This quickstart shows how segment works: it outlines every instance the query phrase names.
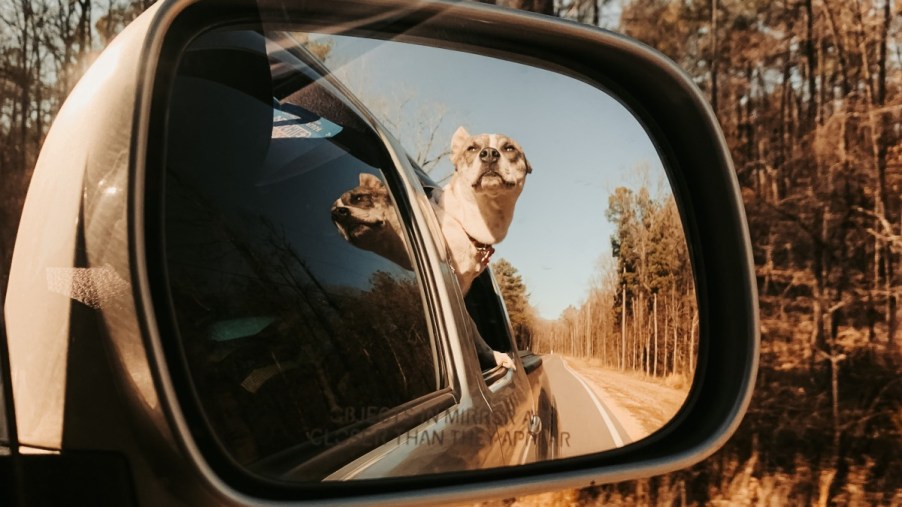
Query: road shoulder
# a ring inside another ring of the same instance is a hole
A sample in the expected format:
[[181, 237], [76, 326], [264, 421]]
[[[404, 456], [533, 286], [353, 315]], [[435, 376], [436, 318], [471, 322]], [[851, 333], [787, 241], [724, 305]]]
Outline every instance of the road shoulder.
[[688, 386], [684, 389], [678, 389], [665, 385], [663, 381], [650, 379], [639, 373], [627, 373], [593, 364], [591, 360], [566, 356], [560, 356], [570, 368], [579, 373], [592, 388], [594, 392], [620, 423], [632, 442], [641, 439], [659, 429], [673, 417], [685, 401], [688, 391]]

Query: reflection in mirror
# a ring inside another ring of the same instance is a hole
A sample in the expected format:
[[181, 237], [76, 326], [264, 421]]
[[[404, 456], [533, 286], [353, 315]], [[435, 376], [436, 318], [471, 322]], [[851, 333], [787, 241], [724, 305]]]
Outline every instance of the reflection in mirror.
[[454, 133], [458, 126], [503, 133], [517, 140], [536, 169], [516, 206], [509, 234], [492, 258], [491, 269], [501, 288], [519, 349], [543, 355], [557, 403], [561, 440], [559, 458], [612, 449], [641, 439], [660, 429], [680, 409], [693, 379], [697, 346], [698, 322], [693, 278], [680, 217], [659, 156], [642, 126], [616, 99], [592, 86], [559, 74], [493, 58], [397, 42], [304, 33], [296, 37], [320, 49], [323, 62], [403, 145], [418, 166], [442, 185], [452, 184], [460, 173], [454, 154]]
[[344, 239], [359, 248], [373, 252], [408, 270], [412, 270], [408, 249], [398, 215], [394, 211], [389, 192], [380, 179], [368, 173], [360, 173], [359, 185], [345, 192], [332, 204], [331, 211], [332, 219]]
[[[229, 458], [254, 474], [289, 481], [345, 480], [481, 469], [589, 454], [629, 445], [657, 431], [681, 408], [694, 374], [698, 329], [694, 285], [680, 217], [661, 162], [645, 130], [615, 98], [583, 82], [556, 73], [488, 57], [393, 41], [284, 31], [262, 33], [240, 28], [221, 28], [195, 39], [182, 56], [168, 106], [165, 206], [166, 263], [180, 349], [209, 433]], [[429, 224], [418, 222], [403, 194], [423, 195]], [[439, 259], [414, 238], [438, 230]], [[434, 281], [433, 262], [447, 262], [450, 275], [442, 284]], [[409, 159], [417, 174], [399, 178], [394, 159]], [[398, 140], [386, 143], [382, 128]]]
[[[393, 207], [387, 187], [376, 177], [367, 173], [360, 173], [360, 185], [347, 191], [331, 205], [332, 219], [344, 239], [359, 248], [365, 249], [394, 262], [405, 269], [412, 270], [407, 244], [399, 221]], [[491, 244], [502, 238], [510, 222], [509, 218], [494, 222], [493, 239], [489, 244], [480, 243], [460, 224], [464, 222], [453, 213], [465, 207], [467, 203], [453, 198], [455, 185], [448, 185], [449, 192], [435, 190], [430, 202], [441, 223], [443, 235], [448, 243], [452, 268], [462, 291], [468, 293], [476, 277], [488, 267], [491, 254], [494, 250]], [[483, 162], [487, 169], [477, 171], [474, 184], [458, 181], [458, 186], [475, 200], [487, 198], [496, 201], [512, 193], [519, 194], [525, 171], [510, 170], [510, 165], [493, 160], [489, 163]], [[492, 349], [479, 335], [475, 341], [478, 358], [483, 369], [498, 366], [513, 369], [517, 369], [510, 356]], [[500, 185], [496, 183], [483, 185], [482, 181], [499, 180], [503, 178], [500, 174], [517, 176], [521, 184]], [[513, 158], [518, 156], [508, 148], [508, 157]], [[458, 129], [460, 136], [466, 136], [465, 130]], [[462, 143], [458, 150], [463, 151], [467, 148]], [[477, 235], [488, 231], [471, 231]], [[479, 209], [474, 207], [473, 212], [478, 213]], [[526, 167], [525, 159], [520, 165]]]

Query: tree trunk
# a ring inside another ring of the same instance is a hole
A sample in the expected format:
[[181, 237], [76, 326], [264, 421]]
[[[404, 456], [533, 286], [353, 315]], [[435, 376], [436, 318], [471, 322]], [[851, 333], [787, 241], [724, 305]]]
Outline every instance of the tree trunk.
[[653, 370], [653, 376], [657, 378], [658, 366], [658, 327], [657, 304], [657, 291], [653, 295], [653, 306], [654, 338], [654, 344], [653, 351], [654, 349]]
[[717, 38], [718, 22], [718, 0], [711, 0], [711, 35], [710, 46], [711, 56], [710, 60], [711, 70], [710, 80], [711, 92], [710, 90], [711, 97], [710, 98], [713, 111], [717, 114], [718, 110], [718, 44]]
[[846, 51], [846, 46], [844, 38], [840, 36], [837, 26], [835, 16], [828, 0], [822, 0], [824, 9], [827, 15], [827, 19], [834, 39], [834, 44], [836, 48], [840, 70], [841, 82], [842, 86], [843, 96], [848, 96], [851, 90]]
[[816, 70], [816, 61], [814, 37], [814, 17], [813, 4], [812, 0], [805, 0], [806, 20], [806, 37], [805, 48], [807, 64], [808, 92], [808, 101], [809, 99], [805, 128], [808, 129], [812, 128], [815, 122], [816, 114], [817, 95], [815, 78]]
[[592, 318], [592, 301], [591, 295], [587, 301], [587, 314], [586, 319], [584, 343], [585, 343], [585, 353], [586, 357], [592, 357], [593, 352], [592, 349], [592, 334], [591, 330]]
[[[637, 337], [640, 354], [641, 366], [646, 376], [649, 372], [648, 336], [648, 335], [645, 323], [644, 304], [645, 304], [642, 291], [640, 289], [638, 298], [639, 302], [638, 304], [637, 331]], [[644, 339], [642, 339], [644, 334]]]
[[663, 312], [664, 316], [663, 341], [662, 376], [668, 375], [668, 365], [669, 351], [668, 347], [669, 335], [669, 325], [671, 324], [673, 307], [667, 304], [669, 303], [665, 299], [665, 307]]
[[627, 300], [626, 283], [623, 284], [621, 318], [621, 349], [620, 368], [622, 372], [626, 367], [626, 310]]
[[[885, 217], [891, 224], [895, 221], [890, 217], [889, 202], [886, 180], [889, 133], [892, 128], [887, 113], [880, 111], [877, 119], [872, 122], [872, 134], [876, 147], [875, 153], [876, 159], [875, 163], [878, 176], [878, 187]], [[888, 34], [891, 20], [890, 0], [885, 0], [883, 8], [883, 19], [880, 29], [879, 39], [877, 85], [875, 101], [876, 106], [881, 110], [886, 103]], [[885, 288], [887, 292], [886, 316], [888, 332], [888, 343], [894, 343], [897, 329], [896, 313], [897, 301], [894, 285], [894, 259], [892, 249], [887, 245], [885, 253]]]

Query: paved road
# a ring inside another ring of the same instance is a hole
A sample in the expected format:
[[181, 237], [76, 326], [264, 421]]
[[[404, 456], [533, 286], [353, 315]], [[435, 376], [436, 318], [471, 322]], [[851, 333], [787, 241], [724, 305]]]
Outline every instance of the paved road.
[[561, 357], [556, 355], [543, 356], [543, 364], [549, 378], [551, 389], [554, 394], [557, 405], [561, 450], [559, 456], [563, 458], [612, 449], [630, 443], [627, 434], [602, 401], [593, 391], [590, 382], [571, 369]]

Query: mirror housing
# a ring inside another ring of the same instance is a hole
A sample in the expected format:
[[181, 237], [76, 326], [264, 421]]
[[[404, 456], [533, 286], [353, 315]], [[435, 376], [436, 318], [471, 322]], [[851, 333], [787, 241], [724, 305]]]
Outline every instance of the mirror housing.
[[[714, 114], [695, 85], [671, 60], [626, 37], [573, 23], [471, 3], [333, 0], [284, 6], [279, 2], [175, 0], [155, 5], [115, 41], [69, 98], [45, 143], [29, 195], [16, 246], [7, 299], [6, 316], [18, 435], [21, 447], [63, 451], [109, 449], [128, 457], [138, 497], [157, 504], [179, 495], [197, 502], [243, 504], [264, 501], [333, 501], [367, 503], [469, 502], [491, 496], [506, 497], [557, 488], [571, 488], [661, 474], [691, 465], [714, 452], [732, 435], [748, 405], [754, 381], [759, 347], [757, 297], [748, 230], [733, 166]], [[664, 429], [633, 445], [604, 453], [518, 467], [420, 477], [336, 484], [285, 484], [246, 477], [231, 463], [209, 459], [192, 425], [205, 416], [187, 400], [183, 388], [190, 383], [182, 365], [165, 345], [174, 326], [160, 311], [166, 290], [151, 275], [160, 262], [154, 234], [162, 213], [156, 196], [162, 191], [157, 172], [163, 163], [161, 100], [171, 83], [182, 50], [199, 31], [236, 20], [259, 20], [260, 10], [272, 21], [284, 14], [317, 30], [358, 33], [481, 54], [553, 70], [609, 91], [643, 123], [663, 159], [683, 221], [694, 273], [699, 307], [700, 348], [694, 385], [683, 408]], [[97, 367], [97, 354], [108, 354], [110, 362]], [[98, 421], [97, 425], [77, 425], [77, 419]], [[67, 298], [48, 298], [47, 289]], [[89, 128], [78, 127], [90, 113]], [[63, 369], [44, 368], [48, 364], [63, 364]]]

